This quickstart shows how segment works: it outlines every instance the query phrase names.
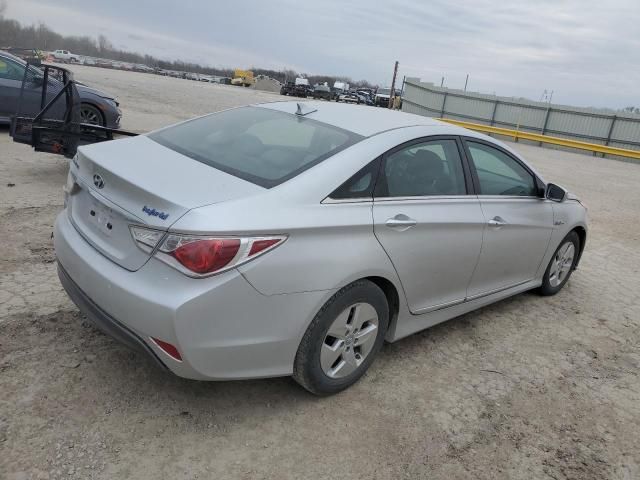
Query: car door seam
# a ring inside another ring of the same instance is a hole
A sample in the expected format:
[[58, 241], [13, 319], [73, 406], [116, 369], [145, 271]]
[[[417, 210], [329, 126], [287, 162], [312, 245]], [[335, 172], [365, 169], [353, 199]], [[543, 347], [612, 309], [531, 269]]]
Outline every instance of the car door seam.
[[487, 218], [483, 208], [482, 203], [478, 195], [475, 195], [479, 205], [483, 220], [483, 228], [482, 232], [480, 249], [477, 257], [475, 265], [466, 287], [465, 294], [464, 302], [468, 301], [469, 297], [469, 288], [473, 280], [481, 258], [485, 240], [485, 234], [488, 227], [487, 222]]
[[409, 304], [407, 296], [405, 287], [402, 279], [391, 257], [378, 237], [376, 233], [376, 226], [375, 221], [374, 208], [376, 203], [374, 198], [370, 208], [371, 216], [371, 221], [372, 233], [378, 244], [383, 251], [387, 257], [391, 265], [395, 272], [402, 290], [405, 304], [409, 312], [412, 313]]

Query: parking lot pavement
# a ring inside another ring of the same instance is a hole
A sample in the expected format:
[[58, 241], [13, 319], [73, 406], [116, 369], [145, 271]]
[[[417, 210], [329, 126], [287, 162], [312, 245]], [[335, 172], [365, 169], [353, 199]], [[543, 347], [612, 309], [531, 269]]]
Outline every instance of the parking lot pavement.
[[[289, 379], [217, 383], [187, 381], [159, 372], [151, 363], [88, 326], [58, 285], [50, 235], [55, 216], [61, 209], [67, 161], [11, 143], [6, 130], [0, 129], [0, 374], [0, 478], [138, 478], [348, 478], [625, 479], [640, 478], [640, 253], [640, 165], [515, 144], [542, 174], [578, 194], [589, 207], [591, 233], [580, 268], [557, 296], [544, 298], [528, 292], [386, 346], [368, 374], [350, 390], [329, 398], [312, 398]], [[237, 87], [215, 85], [143, 74], [74, 66], [78, 79], [119, 96], [124, 112], [123, 127], [144, 132], [182, 119], [236, 105], [276, 99], [280, 97]]]

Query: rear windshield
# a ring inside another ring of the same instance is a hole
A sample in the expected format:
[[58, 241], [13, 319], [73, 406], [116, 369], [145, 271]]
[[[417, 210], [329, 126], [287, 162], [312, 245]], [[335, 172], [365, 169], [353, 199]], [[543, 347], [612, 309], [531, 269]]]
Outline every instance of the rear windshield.
[[286, 181], [363, 138], [354, 133], [303, 117], [259, 107], [241, 107], [200, 118], [150, 134], [150, 138], [164, 146], [205, 164], [266, 188], [270, 188]]

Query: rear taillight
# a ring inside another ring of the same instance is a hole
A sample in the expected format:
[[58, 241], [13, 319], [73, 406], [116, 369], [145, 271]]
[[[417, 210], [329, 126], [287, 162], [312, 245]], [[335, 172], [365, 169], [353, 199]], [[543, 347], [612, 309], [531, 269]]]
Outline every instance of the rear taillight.
[[190, 271], [200, 274], [205, 274], [217, 271], [227, 266], [236, 256], [239, 250], [241, 243], [240, 239], [204, 239], [202, 240], [191, 240], [184, 243], [169, 253]]
[[247, 262], [277, 247], [287, 238], [283, 235], [247, 237], [243, 236], [233, 237], [208, 236], [167, 233], [142, 227], [131, 227], [131, 231], [135, 241], [145, 252], [154, 252], [155, 257], [170, 265], [185, 274], [194, 277], [204, 277], [223, 272]]

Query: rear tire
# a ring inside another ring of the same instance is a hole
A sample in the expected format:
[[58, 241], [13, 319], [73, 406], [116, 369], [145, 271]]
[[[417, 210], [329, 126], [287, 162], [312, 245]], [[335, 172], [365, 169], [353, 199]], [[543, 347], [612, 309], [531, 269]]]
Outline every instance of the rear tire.
[[544, 296], [549, 296], [554, 295], [560, 291], [569, 279], [573, 271], [578, 260], [578, 256], [580, 245], [580, 241], [576, 232], [572, 231], [563, 239], [551, 258], [544, 275], [542, 284], [538, 292]]
[[317, 314], [309, 326], [300, 344], [294, 361], [293, 378], [303, 387], [313, 394], [322, 396], [336, 393], [347, 388], [359, 380], [373, 362], [384, 341], [389, 319], [389, 308], [385, 294], [378, 286], [367, 280], [360, 280], [344, 287], [332, 296]]

